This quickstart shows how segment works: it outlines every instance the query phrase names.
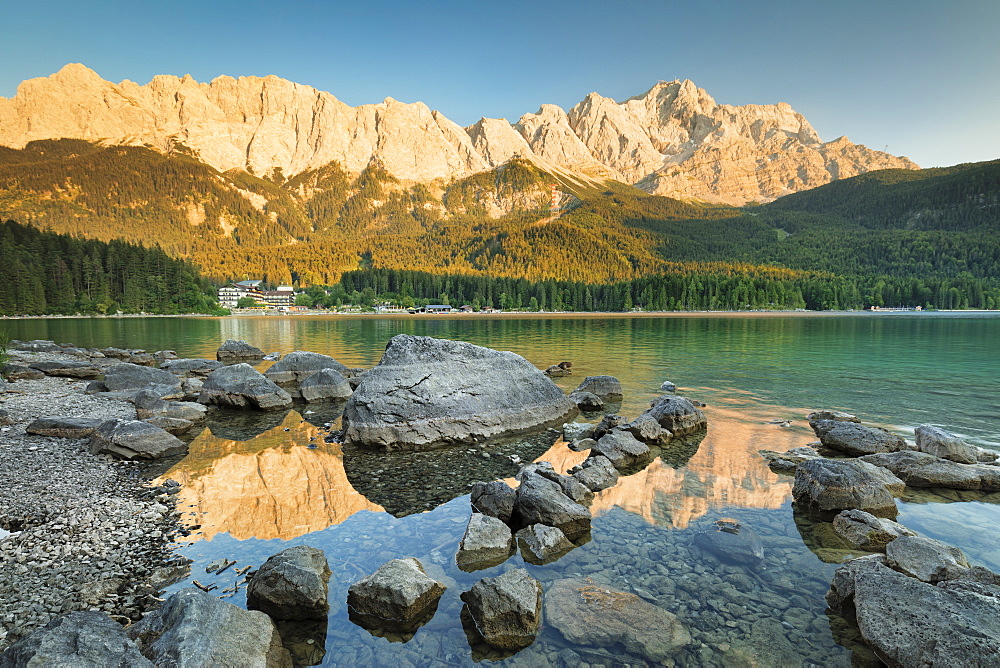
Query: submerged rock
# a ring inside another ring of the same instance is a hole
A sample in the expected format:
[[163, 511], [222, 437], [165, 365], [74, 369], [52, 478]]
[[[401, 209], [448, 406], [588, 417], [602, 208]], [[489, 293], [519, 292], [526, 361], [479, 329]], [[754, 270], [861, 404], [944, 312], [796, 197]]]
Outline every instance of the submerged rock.
[[620, 642], [626, 651], [654, 663], [665, 663], [679, 650], [693, 641], [691, 635], [675, 615], [632, 594], [615, 590], [586, 578], [557, 580], [549, 589], [545, 596], [547, 624], [559, 631], [568, 642], [578, 645], [603, 648], [611, 648]]
[[464, 602], [478, 632], [489, 645], [502, 649], [517, 649], [531, 644], [536, 636], [541, 619], [542, 597], [542, 588], [539, 582], [533, 578], [523, 569], [513, 569], [493, 578], [485, 578], [476, 583], [470, 590], [462, 593], [461, 598]]
[[163, 605], [126, 630], [126, 634], [138, 644], [143, 655], [158, 665], [183, 666], [211, 666], [234, 665], [249, 667], [271, 668], [291, 666], [290, 656], [282, 646], [281, 640], [273, 621], [262, 612], [245, 610], [197, 589], [190, 588], [181, 590], [167, 599]]
[[247, 590], [247, 608], [254, 610], [260, 610], [274, 619], [290, 620], [325, 619], [329, 612], [328, 595], [328, 583], [331, 573], [323, 550], [302, 545], [284, 550], [268, 558], [250, 581]]
[[893, 494], [900, 494], [905, 488], [904, 483], [885, 469], [863, 461], [850, 460], [812, 459], [797, 465], [792, 493], [796, 503], [814, 510], [825, 511], [852, 509], [866, 510], [874, 514], [895, 516], [897, 511]]
[[903, 438], [884, 429], [864, 426], [854, 422], [837, 420], [819, 420], [810, 423], [823, 445], [828, 448], [854, 456], [858, 456], [884, 452], [893, 452], [907, 448]]
[[127, 666], [131, 668], [152, 668], [154, 664], [142, 655], [136, 645], [127, 637], [123, 628], [102, 611], [73, 612], [57, 617], [44, 626], [13, 644], [0, 655], [0, 666], [6, 667], [37, 666], [83, 667], [90, 666]]
[[557, 386], [523, 358], [513, 353], [496, 351], [467, 343], [407, 335], [397, 335], [391, 339], [379, 364], [365, 373], [344, 411], [346, 444], [377, 448], [419, 450], [464, 443], [474, 443], [503, 434], [517, 434], [561, 423], [577, 409]]
[[348, 605], [353, 613], [359, 616], [364, 625], [377, 625], [380, 621], [406, 630], [423, 622], [426, 615], [436, 610], [438, 600], [445, 590], [445, 586], [429, 577], [418, 560], [413, 558], [390, 560], [372, 574], [352, 584], [348, 591]]
[[863, 550], [885, 552], [887, 544], [902, 536], [912, 536], [916, 534], [904, 526], [891, 520], [880, 518], [861, 510], [844, 510], [833, 519], [833, 528], [835, 532], [855, 547]]
[[290, 395], [247, 364], [241, 363], [214, 370], [204, 381], [198, 401], [204, 404], [215, 404], [245, 409], [274, 410], [289, 407], [293, 401]]
[[978, 454], [976, 449], [966, 444], [963, 440], [940, 428], [929, 424], [919, 425], [915, 430], [915, 446], [916, 450], [944, 459], [965, 464], [978, 464]]
[[227, 363], [249, 361], [261, 361], [265, 355], [263, 351], [245, 342], [247, 341], [227, 339], [217, 351], [216, 356], [218, 361]]
[[472, 513], [464, 535], [460, 542], [456, 560], [460, 569], [469, 572], [499, 565], [508, 559], [514, 553], [514, 539], [509, 527], [501, 519], [478, 513]]
[[898, 452], [877, 454], [862, 457], [861, 461], [881, 467], [890, 471], [911, 487], [933, 487], [992, 492], [1000, 491], [1000, 467], [988, 464], [963, 464], [939, 458], [930, 454], [908, 450]]
[[112, 419], [101, 424], [91, 435], [90, 450], [92, 454], [109, 454], [126, 459], [156, 459], [184, 453], [187, 449], [186, 445], [175, 436], [156, 426], [135, 420]]
[[731, 562], [755, 566], [760, 564], [764, 557], [763, 546], [759, 536], [750, 528], [735, 521], [725, 522], [721, 521], [716, 523], [715, 528], [697, 533], [694, 538], [694, 544], [715, 555]]

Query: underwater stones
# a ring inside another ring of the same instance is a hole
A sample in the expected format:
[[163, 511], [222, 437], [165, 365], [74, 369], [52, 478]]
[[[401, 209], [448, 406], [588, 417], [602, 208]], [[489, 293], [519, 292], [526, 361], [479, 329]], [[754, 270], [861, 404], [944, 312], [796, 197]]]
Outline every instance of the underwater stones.
[[94, 611], [70, 612], [57, 617], [44, 626], [16, 642], [0, 655], [0, 666], [81, 666], [127, 666], [131, 668], [151, 668], [154, 664], [142, 655], [136, 645], [127, 637], [121, 625], [111, 619], [106, 613]]
[[514, 539], [510, 529], [501, 519], [478, 513], [472, 513], [464, 535], [460, 542], [456, 560], [460, 569], [468, 572], [498, 565], [507, 560], [514, 552]]
[[509, 523], [515, 502], [516, 490], [501, 481], [492, 481], [490, 482], [476, 482], [473, 486], [471, 493], [471, 504], [475, 512], [494, 517]]
[[607, 457], [600, 455], [590, 457], [580, 465], [580, 469], [572, 474], [576, 480], [595, 493], [614, 486], [620, 477], [618, 471]]
[[101, 424], [91, 435], [90, 450], [92, 454], [110, 454], [123, 459], [156, 459], [184, 453], [188, 447], [175, 436], [156, 426], [136, 420], [112, 419]]
[[911, 536], [916, 534], [904, 526], [891, 520], [880, 518], [861, 510], [844, 510], [833, 519], [833, 528], [836, 533], [855, 547], [862, 550], [884, 552], [887, 544], [901, 536]]
[[978, 464], [978, 454], [976, 449], [966, 444], [963, 440], [940, 428], [929, 424], [919, 425], [915, 430], [915, 449], [943, 459], [966, 464]]
[[617, 378], [607, 375], [589, 376], [585, 378], [575, 390], [570, 394], [581, 393], [590, 393], [600, 398], [603, 402], [614, 401], [619, 401], [623, 398], [621, 384]]
[[252, 346], [245, 341], [239, 340], [227, 339], [217, 351], [216, 358], [218, 361], [227, 363], [249, 361], [261, 361], [265, 355], [263, 351], [258, 348]]
[[933, 455], [915, 451], [905, 450], [897, 452], [875, 454], [860, 458], [860, 460], [889, 470], [911, 487], [931, 487], [990, 492], [1000, 491], [1000, 467], [988, 464], [963, 464], [939, 458]]
[[60, 438], [77, 439], [91, 436], [102, 423], [101, 419], [88, 418], [43, 416], [33, 420], [25, 429], [26, 433], [30, 434]]
[[889, 567], [922, 581], [932, 583], [955, 579], [963, 575], [970, 566], [963, 552], [958, 548], [930, 538], [912, 535], [899, 537], [886, 545], [886, 562]]
[[474, 443], [499, 435], [527, 432], [561, 422], [578, 409], [556, 385], [522, 357], [513, 353], [497, 351], [463, 342], [407, 335], [397, 335], [391, 339], [379, 364], [364, 374], [359, 385], [345, 407], [345, 443], [371, 448], [420, 450], [465, 443]]
[[591, 514], [588, 508], [575, 502], [564, 494], [559, 484], [536, 474], [532, 474], [525, 477], [516, 491], [515, 504], [511, 521], [517, 528], [536, 524], [542, 524], [559, 528], [572, 541], [589, 534], [591, 526]]
[[853, 456], [859, 456], [885, 452], [892, 452], [905, 449], [907, 444], [903, 438], [884, 429], [864, 426], [855, 422], [836, 420], [819, 420], [810, 422], [811, 426], [823, 445], [828, 448]]
[[632, 594], [615, 590], [586, 578], [575, 578], [556, 581], [545, 594], [546, 623], [560, 632], [568, 642], [584, 646], [610, 648], [621, 642], [625, 650], [654, 663], [665, 662], [679, 650], [692, 642], [691, 634], [675, 615]]
[[603, 435], [591, 449], [590, 457], [601, 456], [607, 458], [618, 470], [624, 470], [643, 465], [650, 458], [651, 452], [649, 446], [636, 439], [630, 432], [615, 429]]
[[540, 583], [529, 575], [525, 569], [513, 569], [493, 578], [485, 578], [476, 583], [470, 590], [462, 593], [461, 597], [478, 632], [489, 645], [502, 649], [518, 649], [533, 643], [541, 620], [542, 588]]
[[205, 380], [198, 398], [199, 403], [214, 404], [246, 409], [274, 410], [289, 407], [292, 402], [291, 396], [248, 364], [242, 363], [214, 370]]
[[363, 626], [396, 627], [405, 630], [418, 626], [435, 610], [440, 597], [445, 590], [445, 586], [429, 577], [418, 560], [414, 558], [391, 559], [370, 575], [356, 582], [349, 587], [347, 600], [353, 620], [357, 619]]
[[904, 483], [887, 470], [864, 461], [850, 460], [812, 459], [797, 465], [792, 493], [796, 503], [814, 510], [823, 511], [858, 509], [866, 510], [874, 514], [896, 516], [896, 507], [893, 494], [902, 492], [905, 487]]
[[137, 643], [143, 655], [156, 665], [193, 666], [233, 665], [264, 668], [291, 667], [290, 655], [282, 646], [281, 640], [273, 621], [262, 612], [245, 610], [197, 589], [189, 588], [179, 591], [168, 598], [161, 606], [127, 629], [126, 634]]
[[694, 537], [694, 544], [722, 559], [735, 563], [757, 566], [761, 562], [764, 556], [763, 545], [758, 535], [750, 528], [736, 521], [727, 521], [721, 520], [715, 523], [715, 528], [697, 533]]
[[353, 391], [345, 378], [337, 371], [333, 369], [323, 369], [307, 377], [299, 383], [298, 392], [302, 399], [308, 402], [326, 400], [341, 400], [349, 398]]
[[568, 540], [563, 532], [557, 528], [539, 524], [535, 524], [523, 528], [517, 532], [516, 537], [523, 558], [530, 563], [537, 565], [543, 565], [554, 561], [576, 547], [573, 543]]
[[303, 545], [290, 548], [269, 557], [251, 579], [247, 589], [247, 609], [260, 610], [275, 619], [289, 620], [324, 619], [329, 612], [328, 595], [328, 583], [331, 573], [323, 550]]

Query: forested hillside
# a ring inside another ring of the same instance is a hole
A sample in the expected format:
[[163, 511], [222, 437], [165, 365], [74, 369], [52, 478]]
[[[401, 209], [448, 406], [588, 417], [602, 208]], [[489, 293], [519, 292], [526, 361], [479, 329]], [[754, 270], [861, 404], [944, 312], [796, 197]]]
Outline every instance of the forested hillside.
[[132, 313], [207, 313], [216, 310], [213, 287], [200, 278], [197, 269], [186, 261], [170, 258], [161, 249], [152, 249], [119, 241], [106, 243], [94, 240], [84, 240], [6, 221], [0, 223], [0, 264], [3, 268], [4, 285], [0, 292], [0, 314], [13, 315], [114, 313], [120, 310]]

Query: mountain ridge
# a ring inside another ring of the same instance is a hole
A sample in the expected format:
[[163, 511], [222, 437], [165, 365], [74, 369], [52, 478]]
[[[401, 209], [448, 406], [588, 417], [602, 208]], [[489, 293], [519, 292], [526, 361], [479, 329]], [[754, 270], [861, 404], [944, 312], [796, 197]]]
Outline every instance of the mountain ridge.
[[219, 171], [242, 170], [260, 176], [286, 178], [336, 162], [355, 176], [375, 161], [401, 182], [449, 181], [494, 169], [518, 156], [550, 172], [572, 174], [584, 179], [612, 179], [635, 185], [653, 194], [738, 205], [765, 201], [875, 169], [917, 167], [912, 161], [852, 143], [844, 137], [823, 143], [807, 120], [788, 104], [723, 106], [690, 81], [661, 82], [621, 103], [593, 92], [567, 111], [548, 103], [512, 122], [485, 118], [464, 128], [421, 102], [403, 103], [388, 97], [380, 103], [351, 107], [329, 93], [275, 76], [235, 78], [223, 75], [203, 84], [189, 76], [157, 75], [145, 86], [126, 80], [114, 85], [82, 64], [69, 64], [51, 76], [23, 81], [13, 98], [0, 98], [0, 145], [21, 149], [31, 140], [73, 138], [112, 144], [150, 146], [163, 153], [184, 149]]

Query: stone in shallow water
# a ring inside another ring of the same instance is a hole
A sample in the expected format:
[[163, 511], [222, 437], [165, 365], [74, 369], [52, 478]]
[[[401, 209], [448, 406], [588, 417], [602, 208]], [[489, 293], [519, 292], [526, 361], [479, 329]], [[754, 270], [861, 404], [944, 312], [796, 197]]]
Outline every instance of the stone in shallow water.
[[302, 399], [308, 402], [327, 400], [340, 400], [349, 398], [353, 392], [347, 381], [338, 371], [331, 369], [323, 369], [302, 380], [299, 386], [299, 393]]
[[373, 573], [351, 585], [348, 591], [348, 603], [353, 621], [366, 628], [399, 628], [401, 632], [411, 632], [427, 620], [428, 613], [432, 615], [446, 586], [429, 577], [418, 560], [413, 558], [389, 560]]
[[0, 666], [81, 666], [126, 666], [137, 668], [153, 667], [153, 663], [141, 655], [138, 648], [125, 634], [125, 630], [105, 613], [93, 611], [71, 613], [57, 617], [41, 628], [15, 643], [0, 655]]
[[931, 487], [990, 492], [1000, 491], [1000, 467], [987, 464], [963, 464], [944, 459], [925, 453], [913, 451], [901, 451], [864, 456], [861, 460], [889, 470], [911, 487]]
[[819, 420], [810, 423], [822, 443], [825, 447], [845, 453], [852, 456], [860, 456], [883, 452], [892, 452], [906, 449], [906, 443], [903, 438], [884, 429], [864, 426], [854, 422], [838, 420]]
[[264, 355], [263, 351], [245, 342], [247, 341], [227, 339], [217, 351], [217, 360], [221, 362], [258, 361], [263, 359]]
[[646, 660], [658, 663], [666, 661], [679, 650], [692, 642], [692, 636], [675, 615], [632, 594], [615, 590], [586, 578], [560, 580], [551, 585], [545, 596], [546, 621], [572, 643], [586, 646], [610, 648], [621, 642], [625, 650]]
[[542, 565], [554, 562], [559, 558], [576, 547], [573, 543], [568, 540], [563, 532], [557, 528], [539, 524], [535, 524], [518, 531], [516, 536], [522, 557], [529, 563], [536, 565]]
[[653, 401], [651, 407], [642, 415], [648, 415], [657, 421], [661, 427], [675, 436], [680, 436], [696, 432], [707, 428], [707, 420], [703, 412], [699, 409], [688, 398], [669, 395], [664, 395]]
[[608, 432], [598, 440], [596, 445], [591, 448], [591, 457], [604, 456], [620, 471], [641, 467], [648, 463], [651, 458], [651, 451], [648, 445], [638, 440], [629, 432], [616, 429]]
[[796, 503], [813, 510], [824, 511], [851, 509], [862, 509], [881, 516], [895, 516], [897, 511], [893, 494], [902, 492], [905, 488], [904, 483], [887, 470], [864, 461], [850, 460], [812, 459], [797, 465], [792, 493]]
[[694, 544], [715, 555], [731, 562], [755, 566], [760, 564], [764, 556], [763, 546], [759, 537], [750, 527], [736, 523], [736, 526], [727, 525], [718, 525], [713, 529], [697, 533], [694, 538]]
[[514, 553], [514, 540], [510, 529], [501, 519], [478, 513], [472, 513], [464, 535], [460, 542], [456, 560], [460, 569], [467, 572], [488, 568], [501, 564]]
[[900, 537], [886, 545], [886, 557], [888, 566], [905, 574], [925, 582], [933, 583], [955, 579], [962, 576], [970, 566], [963, 552], [958, 548], [927, 537], [910, 535]]
[[563, 493], [559, 484], [535, 474], [526, 477], [516, 491], [515, 504], [511, 523], [518, 528], [535, 524], [543, 524], [557, 527], [572, 541], [589, 534], [591, 526], [591, 514], [588, 508], [573, 501]]
[[604, 401], [619, 401], [623, 398], [621, 384], [617, 378], [607, 375], [599, 376], [587, 376], [573, 392], [583, 392], [590, 393], [595, 395]]
[[328, 583], [331, 573], [323, 550], [307, 546], [299, 545], [270, 556], [255, 574], [247, 587], [247, 608], [263, 611], [274, 619], [290, 620], [325, 619], [329, 611], [328, 596]]
[[542, 588], [539, 582], [533, 578], [523, 569], [514, 569], [494, 578], [485, 578], [476, 583], [470, 590], [462, 593], [461, 598], [465, 603], [477, 630], [489, 645], [502, 649], [515, 649], [527, 646], [533, 642], [541, 620]]
[[587, 458], [580, 466], [580, 470], [573, 473], [573, 477], [582, 484], [595, 493], [614, 486], [618, 482], [619, 474], [617, 470], [608, 458], [602, 455]]
[[504, 522], [509, 522], [514, 506], [517, 491], [502, 481], [492, 481], [490, 482], [478, 482], [474, 484], [471, 494], [471, 502], [473, 509], [477, 512], [497, 518]]
[[244, 409], [276, 410], [288, 407], [292, 402], [291, 396], [248, 364], [240, 363], [213, 371], [204, 381], [198, 401], [204, 404], [214, 404]]
[[563, 437], [568, 443], [580, 439], [589, 438], [593, 433], [595, 428], [595, 424], [574, 422], [563, 424]]
[[915, 430], [915, 442], [916, 450], [930, 454], [940, 458], [960, 463], [973, 464], [978, 463], [978, 455], [976, 449], [966, 444], [963, 440], [940, 428], [929, 424], [919, 425]]
[[186, 445], [175, 436], [156, 426], [135, 420], [112, 419], [103, 423], [91, 436], [90, 451], [94, 454], [109, 454], [126, 459], [156, 459], [184, 453], [187, 449]]
[[917, 535], [904, 526], [891, 520], [880, 518], [861, 510], [844, 510], [833, 519], [833, 528], [837, 533], [855, 547], [865, 550], [884, 552], [888, 543], [901, 536], [911, 535]]

